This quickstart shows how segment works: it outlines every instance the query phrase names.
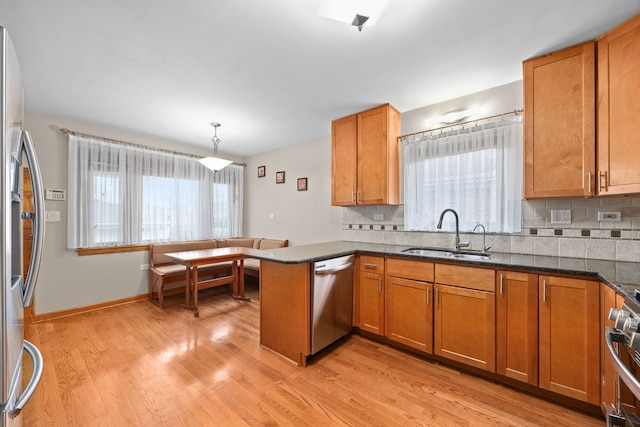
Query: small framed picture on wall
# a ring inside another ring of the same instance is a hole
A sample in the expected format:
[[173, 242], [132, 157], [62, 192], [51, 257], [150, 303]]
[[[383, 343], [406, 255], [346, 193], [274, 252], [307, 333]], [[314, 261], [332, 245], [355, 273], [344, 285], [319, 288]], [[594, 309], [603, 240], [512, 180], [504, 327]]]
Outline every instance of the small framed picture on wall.
[[281, 184], [285, 182], [285, 172], [283, 171], [279, 171], [277, 172], [276, 173], [276, 184]]
[[257, 171], [258, 178], [261, 178], [266, 176], [266, 166], [262, 165], [264, 166], [258, 166]]
[[307, 189], [308, 178], [304, 177], [306, 178], [298, 178], [297, 183], [297, 190], [300, 191], [306, 191]]

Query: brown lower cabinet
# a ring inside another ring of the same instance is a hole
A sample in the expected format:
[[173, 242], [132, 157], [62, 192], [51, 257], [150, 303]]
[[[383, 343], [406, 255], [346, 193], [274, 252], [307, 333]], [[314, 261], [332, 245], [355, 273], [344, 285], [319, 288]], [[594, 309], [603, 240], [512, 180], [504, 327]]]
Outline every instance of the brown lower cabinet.
[[539, 387], [596, 405], [600, 404], [600, 349], [599, 282], [571, 278], [539, 275]]
[[384, 257], [370, 256], [363, 255], [358, 257], [357, 264], [358, 265], [356, 277], [355, 296], [356, 306], [354, 324], [365, 331], [379, 335], [384, 336], [385, 332], [385, 327], [384, 323], [385, 317], [385, 300], [384, 265], [385, 261]]
[[498, 271], [496, 279], [496, 305], [497, 373], [532, 385], [538, 386], [538, 275], [524, 272], [506, 271]]
[[[607, 285], [594, 281], [571, 277], [551, 276], [519, 271], [495, 270], [482, 267], [361, 255], [358, 259], [354, 324], [361, 329], [413, 348], [491, 372], [595, 405], [605, 404], [615, 392], [613, 375], [604, 363], [601, 377], [601, 326], [605, 321], [604, 305], [620, 305], [621, 301]], [[603, 377], [602, 394], [599, 387]]]
[[386, 262], [385, 293], [385, 328], [387, 338], [428, 353], [432, 353], [433, 345], [433, 283], [433, 263], [388, 258]]
[[434, 329], [434, 354], [494, 373], [496, 368], [495, 335], [495, 270], [491, 269], [445, 264], [435, 264], [434, 275], [435, 284]]
[[434, 336], [434, 354], [459, 362], [495, 373], [495, 293], [451, 286], [435, 284]]
[[[615, 406], [618, 391], [617, 382], [617, 374], [610, 358], [609, 353], [605, 339], [604, 329], [601, 338], [601, 401], [600, 405], [603, 410], [608, 406]], [[614, 322], [608, 319], [608, 313], [611, 308], [622, 309], [623, 298], [615, 292], [615, 290], [603, 283], [600, 286], [601, 324], [603, 328], [608, 327], [614, 327]]]

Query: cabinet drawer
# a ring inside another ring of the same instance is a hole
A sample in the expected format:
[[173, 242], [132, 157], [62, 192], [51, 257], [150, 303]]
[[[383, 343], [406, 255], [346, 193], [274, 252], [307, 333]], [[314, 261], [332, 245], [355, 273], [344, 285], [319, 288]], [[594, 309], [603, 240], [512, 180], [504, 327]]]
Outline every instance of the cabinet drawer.
[[384, 257], [361, 255], [360, 258], [360, 263], [359, 265], [360, 271], [373, 272], [383, 274], [384, 272]]
[[430, 262], [416, 261], [404, 259], [400, 259], [388, 258], [386, 261], [386, 267], [385, 271], [388, 276], [411, 279], [426, 282], [433, 282], [434, 274], [434, 263]]
[[451, 285], [470, 289], [474, 289], [492, 292], [495, 292], [495, 270], [482, 268], [442, 264], [435, 264], [435, 283]]

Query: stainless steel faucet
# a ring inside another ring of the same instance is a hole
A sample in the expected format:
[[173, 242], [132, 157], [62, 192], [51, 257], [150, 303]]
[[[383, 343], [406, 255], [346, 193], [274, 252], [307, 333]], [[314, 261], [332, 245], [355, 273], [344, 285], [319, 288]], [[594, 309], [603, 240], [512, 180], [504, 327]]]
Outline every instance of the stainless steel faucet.
[[459, 218], [457, 212], [454, 210], [449, 208], [444, 210], [443, 210], [440, 216], [439, 221], [437, 225], [437, 229], [442, 229], [442, 223], [444, 215], [448, 212], [454, 213], [455, 221], [455, 243], [456, 251], [459, 251], [463, 247], [468, 247], [470, 242], [461, 242], [459, 232]]
[[476, 225], [473, 230], [474, 232], [480, 227], [482, 228], [483, 236], [483, 247], [482, 252], [485, 253], [492, 247], [488, 246], [487, 248], [486, 243], [486, 230], [484, 226], [484, 225], [479, 223], [479, 224]]

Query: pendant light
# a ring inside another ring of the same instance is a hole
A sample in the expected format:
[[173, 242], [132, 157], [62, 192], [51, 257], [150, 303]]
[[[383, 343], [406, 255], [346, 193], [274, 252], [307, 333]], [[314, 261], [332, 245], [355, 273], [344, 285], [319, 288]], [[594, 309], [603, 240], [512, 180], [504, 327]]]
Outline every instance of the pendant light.
[[217, 156], [218, 144], [222, 141], [217, 135], [217, 128], [221, 126], [221, 123], [212, 122], [211, 125], [214, 129], [214, 136], [211, 140], [214, 144], [214, 157], [206, 157], [199, 160], [200, 163], [209, 169], [216, 172], [230, 165], [233, 161], [220, 158]]

